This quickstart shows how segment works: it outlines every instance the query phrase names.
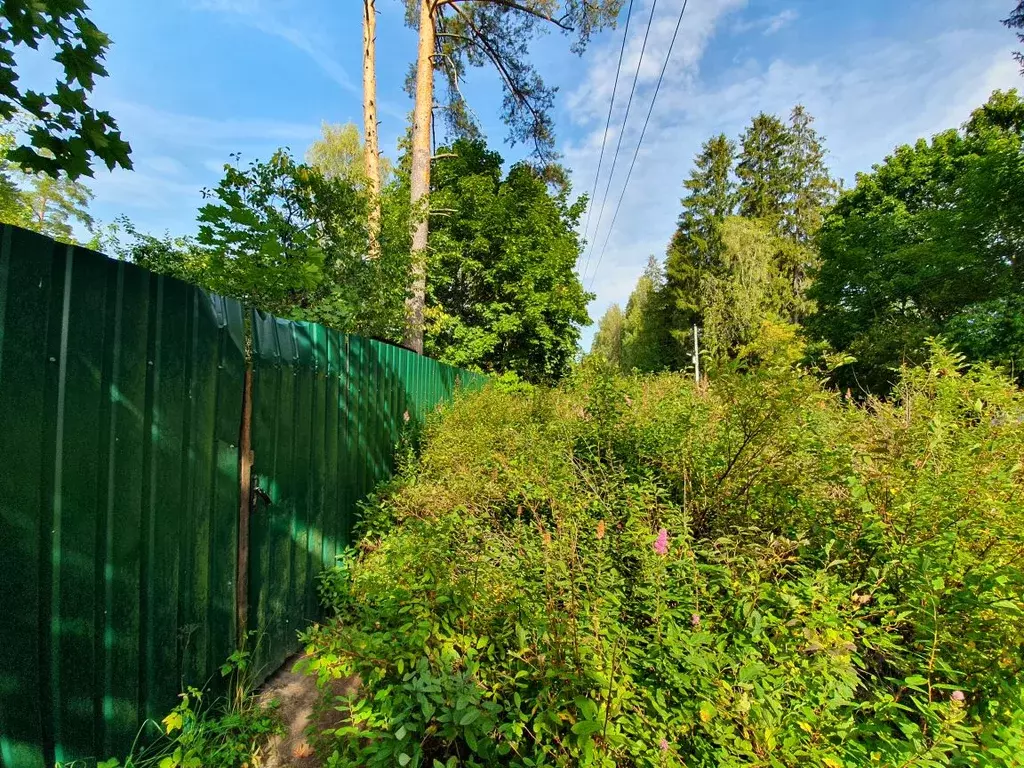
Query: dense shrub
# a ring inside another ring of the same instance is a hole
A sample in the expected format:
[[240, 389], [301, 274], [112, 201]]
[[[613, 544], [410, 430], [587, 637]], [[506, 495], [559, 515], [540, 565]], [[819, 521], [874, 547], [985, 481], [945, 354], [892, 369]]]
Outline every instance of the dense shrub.
[[965, 371], [955, 356], [936, 348], [929, 366], [905, 371], [895, 399], [857, 404], [787, 365], [763, 365], [751, 373], [725, 373], [701, 388], [676, 375], [621, 379], [590, 368], [560, 390], [494, 388], [461, 402], [427, 432], [423, 455], [366, 512], [364, 540], [323, 582], [337, 618], [309, 632], [310, 668], [322, 680], [357, 673], [363, 685], [354, 696], [336, 701], [344, 723], [320, 739], [329, 765], [862, 766], [1024, 766], [1024, 621], [1024, 398], [1007, 380], [986, 367]]

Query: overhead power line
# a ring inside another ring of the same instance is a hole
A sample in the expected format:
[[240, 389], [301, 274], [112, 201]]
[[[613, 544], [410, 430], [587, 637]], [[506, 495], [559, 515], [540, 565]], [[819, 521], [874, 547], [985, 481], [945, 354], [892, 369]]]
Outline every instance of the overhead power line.
[[588, 243], [589, 224], [596, 197], [597, 186], [599, 181], [600, 174], [617, 91], [618, 81], [628, 35], [629, 25], [632, 13], [633, 0], [630, 1], [617, 63], [612, 93], [609, 105], [606, 126], [602, 139], [598, 165], [585, 221], [584, 234], [584, 240]]
[[681, 25], [689, 0], [683, 0], [683, 2], [666, 57], [661, 70], [647, 115], [620, 195], [600, 254], [590, 282], [591, 289], [609, 243], [611, 234], [614, 228], [616, 220], [627, 190], [630, 179], [635, 166], [658, 95]]
[[[644, 37], [623, 119], [621, 128], [620, 128], [612, 163], [599, 211], [597, 223], [594, 232], [594, 240], [597, 239], [616, 165], [637, 85], [640, 70], [658, 2], [658, 0], [654, 0], [645, 30]], [[594, 250], [592, 242], [588, 241], [587, 246], [587, 254], [583, 270], [581, 274], [581, 282], [585, 281], [587, 272]], [[595, 179], [595, 192], [597, 184], [597, 179]]]

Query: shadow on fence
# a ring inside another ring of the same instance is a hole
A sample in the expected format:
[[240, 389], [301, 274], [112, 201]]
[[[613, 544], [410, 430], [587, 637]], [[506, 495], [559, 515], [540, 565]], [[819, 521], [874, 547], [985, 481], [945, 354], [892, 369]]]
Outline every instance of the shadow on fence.
[[52, 766], [55, 761], [125, 754], [145, 719], [161, 719], [185, 684], [217, 687], [219, 665], [235, 648], [239, 610], [263, 636], [263, 659], [270, 670], [296, 648], [296, 630], [318, 615], [314, 575], [349, 543], [358, 501], [393, 470], [394, 448], [408, 412], [413, 423], [455, 392], [457, 376], [470, 388], [485, 380], [385, 344], [252, 312], [254, 481], [268, 496], [251, 511], [247, 602], [235, 600], [239, 542], [239, 436], [245, 375], [246, 323], [242, 306], [189, 285], [6, 225], [0, 236], [0, 636], [0, 767]]

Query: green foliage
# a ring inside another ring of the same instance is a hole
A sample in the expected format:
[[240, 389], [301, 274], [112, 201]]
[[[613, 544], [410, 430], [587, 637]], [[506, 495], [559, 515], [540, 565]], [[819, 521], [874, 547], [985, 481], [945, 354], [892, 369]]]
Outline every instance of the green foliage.
[[[163, 720], [165, 735], [172, 744], [162, 747], [166, 753], [154, 764], [159, 768], [243, 768], [250, 765], [262, 746], [269, 738], [283, 731], [272, 710], [267, 710], [251, 703], [219, 712], [203, 710], [203, 693], [191, 687], [186, 693], [181, 694], [181, 701]], [[142, 768], [146, 761], [128, 761], [126, 768]]]
[[764, 219], [774, 222], [781, 220], [786, 210], [786, 198], [790, 193], [793, 181], [788, 157], [794, 146], [794, 137], [783, 122], [777, 116], [760, 113], [752, 121], [741, 138], [741, 151], [736, 170], [738, 181], [738, 211], [741, 216], [756, 219]]
[[246, 303], [281, 315], [290, 314], [313, 320], [308, 314], [323, 315], [327, 304], [336, 314], [335, 325], [349, 324], [354, 313], [351, 298], [342, 293], [346, 287], [338, 281], [345, 268], [361, 260], [363, 239], [358, 216], [360, 202], [353, 187], [342, 182], [330, 183], [312, 167], [298, 164], [284, 151], [279, 151], [266, 163], [252, 161], [246, 169], [226, 164], [224, 177], [215, 189], [204, 194], [212, 200], [200, 210], [198, 242], [211, 252], [211, 281]]
[[745, 344], [749, 344], [765, 322], [799, 323], [812, 308], [805, 295], [816, 260], [815, 237], [821, 226], [823, 211], [833, 202], [838, 187], [827, 170], [823, 142], [813, 127], [813, 118], [799, 104], [792, 110], [788, 123], [775, 116], [762, 113], [754, 118], [741, 138], [738, 155], [735, 144], [722, 134], [707, 141], [695, 160], [695, 168], [684, 184], [688, 194], [682, 200], [683, 210], [665, 260], [668, 322], [675, 344], [660, 352], [662, 367], [686, 368], [692, 347], [694, 325], [702, 326], [711, 355], [719, 360], [737, 356]]
[[173, 237], [168, 234], [158, 237], [142, 232], [126, 217], [120, 217], [102, 235], [98, 244], [100, 250], [160, 274], [165, 274], [180, 280], [210, 287], [210, 254], [201, 248], [191, 237]]
[[621, 360], [621, 370], [628, 371], [653, 372], [665, 369], [672, 353], [672, 339], [669, 334], [667, 297], [663, 273], [656, 259], [651, 257], [646, 268], [629, 299], [623, 321], [623, 330]]
[[[801, 245], [809, 244], [822, 226], [824, 213], [835, 201], [841, 186], [832, 178], [825, 162], [826, 152], [821, 138], [813, 127], [814, 118], [800, 104], [792, 109], [788, 131], [792, 141], [787, 160], [791, 187], [788, 191], [781, 231]], [[806, 274], [794, 275], [794, 279], [804, 281]], [[801, 289], [806, 286], [801, 283], [797, 287]]]
[[[362, 137], [359, 128], [352, 122], [338, 126], [324, 122], [321, 127], [321, 138], [314, 141], [306, 152], [306, 164], [318, 169], [327, 179], [338, 179], [360, 190], [365, 191], [365, 174]], [[390, 164], [386, 157], [380, 157], [381, 182], [387, 182], [391, 173]]]
[[804, 248], [792, 240], [778, 235], [767, 221], [730, 217], [721, 224], [721, 270], [704, 276], [700, 287], [706, 303], [703, 315], [703, 346], [711, 361], [728, 359], [739, 354], [745, 346], [755, 341], [765, 323], [777, 322], [799, 316], [806, 307], [806, 300], [795, 290], [787, 266], [799, 260]]
[[622, 361], [624, 330], [624, 314], [621, 308], [617, 303], [612, 303], [599, 321], [598, 328], [593, 341], [590, 354], [598, 357], [606, 361], [615, 368], [620, 368]]
[[[211, 705], [202, 690], [191, 687], [179, 695], [180, 701], [162, 720], [159, 726], [151, 721], [146, 724], [159, 730], [159, 738], [153, 739], [142, 731], [132, 752], [123, 762], [116, 758], [99, 762], [96, 768], [245, 768], [258, 764], [263, 748], [271, 738], [283, 734], [284, 729], [275, 710], [276, 702], [262, 703], [253, 695], [252, 654], [243, 647], [235, 651], [221, 667], [221, 675], [230, 680], [233, 692], [229, 698], [219, 699]], [[76, 768], [77, 763], [70, 763], [62, 768]]]
[[[85, 16], [88, 8], [84, 0], [63, 0], [59, 2], [5, 2], [0, 20], [0, 118], [8, 120], [20, 113], [29, 115], [28, 143], [10, 151], [10, 158], [30, 172], [40, 172], [55, 179], [63, 175], [72, 180], [93, 174], [90, 166], [94, 160], [101, 160], [112, 170], [116, 165], [131, 170], [130, 145], [122, 139], [115, 121], [108, 112], [94, 109], [86, 101], [98, 78], [107, 74], [102, 61], [111, 40]], [[19, 89], [15, 57], [29, 49], [38, 50], [40, 44], [57, 49], [52, 59], [60, 66], [61, 73], [51, 93]]]
[[429, 428], [422, 459], [374, 504], [378, 525], [326, 580], [336, 620], [308, 632], [309, 668], [322, 682], [356, 673], [362, 689], [335, 701], [343, 722], [320, 736], [329, 766], [840, 766], [1018, 766], [1024, 730], [1021, 623], [1024, 606], [1024, 523], [1020, 499], [1024, 449], [1024, 396], [986, 366], [964, 371], [962, 360], [936, 346], [927, 367], [906, 370], [893, 400], [856, 405], [794, 369], [785, 333], [756, 349], [762, 363], [747, 374], [724, 373], [700, 387], [677, 375], [616, 378], [595, 361], [560, 389], [515, 394], [492, 388], [457, 405], [442, 422]]
[[[139, 232], [126, 218], [119, 221], [110, 246], [119, 254], [147, 268], [191, 282], [239, 300], [258, 309], [293, 319], [312, 321], [340, 330], [387, 340], [400, 338], [403, 319], [404, 281], [407, 254], [388, 239], [381, 259], [366, 260], [366, 194], [343, 175], [326, 176], [317, 168], [298, 163], [286, 152], [280, 150], [267, 162], [251, 162], [246, 168], [226, 164], [224, 177], [215, 188], [204, 193], [210, 201], [199, 212], [198, 238], [156, 237]], [[396, 227], [393, 217], [385, 219], [385, 232], [390, 238]], [[122, 232], [131, 239], [122, 243]]]
[[722, 267], [723, 246], [721, 232], [725, 219], [733, 214], [736, 204], [736, 183], [732, 175], [736, 146], [723, 134], [706, 141], [694, 162], [695, 168], [684, 184], [687, 194], [681, 202], [683, 207], [667, 256], [665, 266], [671, 325], [678, 340], [682, 341], [691, 326], [702, 321], [707, 299], [700, 287], [706, 275], [719, 273]]
[[15, 127], [9, 122], [0, 127], [0, 223], [13, 224], [20, 226], [28, 226], [30, 217], [28, 209], [25, 203], [24, 196], [19, 185], [24, 175], [16, 164], [9, 160], [9, 155], [16, 145]]
[[39, 232], [67, 243], [77, 243], [72, 222], [77, 222], [90, 232], [94, 230], [94, 222], [87, 209], [94, 195], [86, 186], [65, 174], [50, 176], [43, 173], [32, 173], [9, 158], [15, 157], [16, 133], [26, 129], [24, 116], [19, 115], [0, 126], [0, 222], [19, 226]]
[[76, 221], [90, 231], [94, 228], [94, 222], [88, 211], [88, 206], [93, 197], [91, 190], [81, 183], [65, 177], [54, 178], [41, 173], [31, 177], [27, 189], [22, 192], [23, 198], [29, 209], [30, 217], [27, 222], [29, 228], [64, 242], [75, 243], [72, 221]]
[[1016, 91], [996, 92], [960, 131], [947, 131], [913, 146], [902, 146], [870, 173], [859, 176], [856, 187], [843, 195], [828, 217], [820, 236], [821, 264], [811, 295], [820, 310], [807, 324], [813, 335], [857, 359], [839, 372], [840, 386], [860, 386], [876, 392], [886, 392], [903, 360], [920, 361], [926, 353], [925, 339], [946, 333], [975, 359], [992, 360], [1021, 371], [1021, 339], [1018, 309], [1024, 284], [1024, 103]]
[[430, 251], [428, 267], [426, 350], [432, 357], [454, 365], [501, 372], [510, 370], [529, 381], [549, 380], [563, 375], [575, 355], [581, 326], [589, 322], [586, 307], [589, 298], [574, 269], [580, 250], [576, 227], [586, 200], [571, 201], [568, 186], [552, 192], [544, 178], [531, 165], [517, 164], [502, 178], [500, 156], [480, 142], [461, 140], [439, 154], [453, 154], [437, 164], [432, 175]]

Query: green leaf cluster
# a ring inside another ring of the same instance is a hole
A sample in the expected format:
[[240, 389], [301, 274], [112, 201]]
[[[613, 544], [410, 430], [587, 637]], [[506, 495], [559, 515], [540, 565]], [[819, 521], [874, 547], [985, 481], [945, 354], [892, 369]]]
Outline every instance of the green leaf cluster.
[[[280, 149], [266, 162], [254, 161], [245, 166], [227, 164], [218, 186], [203, 193], [208, 201], [199, 211], [197, 237], [156, 237], [138, 231], [128, 220], [122, 218], [106, 245], [119, 255], [154, 271], [198, 284], [251, 306], [283, 317], [320, 323], [332, 328], [389, 341], [401, 338], [408, 257], [405, 225], [389, 209], [385, 216], [382, 256], [374, 261], [366, 258], [367, 246], [365, 186], [355, 176], [298, 162], [286, 151]], [[401, 193], [394, 183], [383, 191], [388, 204]]]
[[87, 209], [94, 195], [82, 182], [74, 180], [65, 174], [50, 176], [40, 172], [34, 172], [12, 160], [16, 155], [17, 133], [25, 128], [24, 116], [17, 117], [0, 124], [0, 223], [11, 224], [42, 233], [64, 242], [77, 243], [74, 228], [76, 222], [89, 232], [94, 231], [94, 221]]
[[[82, 176], [93, 176], [91, 164], [97, 159], [112, 169], [117, 166], [131, 170], [130, 146], [122, 137], [115, 121], [108, 111], [94, 109], [87, 100], [98, 78], [108, 75], [102, 61], [111, 40], [86, 15], [88, 8], [84, 0], [51, 0], [43, 2], [4, 2], [0, 16], [0, 119], [9, 120], [20, 114], [28, 116], [27, 136], [30, 142], [10, 150], [10, 158], [30, 172], [40, 172], [55, 179], [63, 176], [73, 181]], [[61, 74], [50, 93], [20, 88], [15, 57], [28, 49], [38, 51], [41, 46], [57, 51], [51, 59], [59, 65]]]

